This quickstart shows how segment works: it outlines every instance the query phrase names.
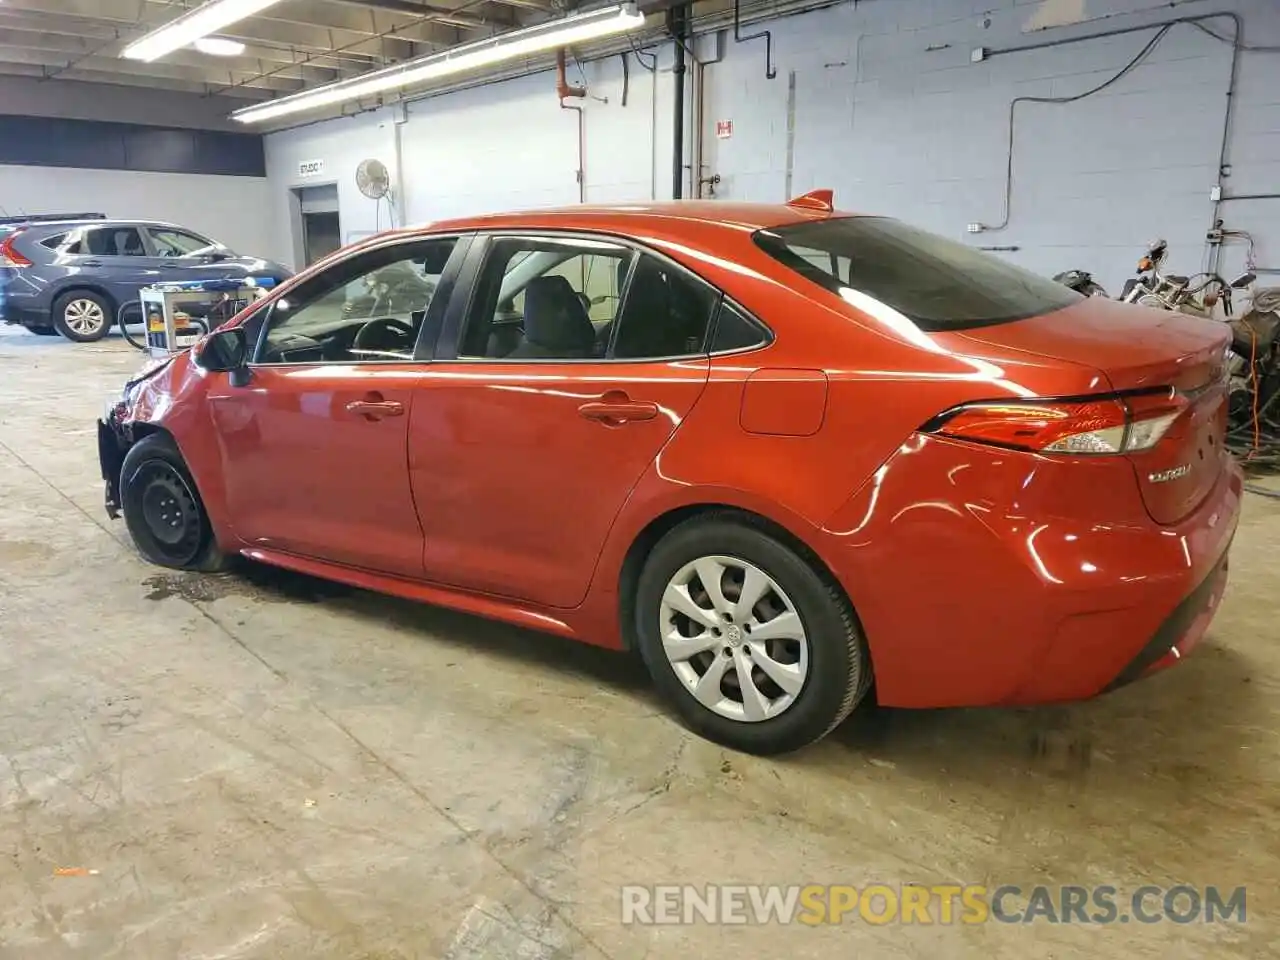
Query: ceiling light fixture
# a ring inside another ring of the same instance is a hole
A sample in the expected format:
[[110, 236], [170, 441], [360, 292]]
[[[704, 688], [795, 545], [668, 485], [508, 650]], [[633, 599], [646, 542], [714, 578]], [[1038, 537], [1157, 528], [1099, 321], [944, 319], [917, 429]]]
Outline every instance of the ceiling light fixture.
[[243, 54], [246, 48], [244, 43], [233, 39], [218, 37], [203, 37], [194, 41], [193, 47], [199, 52], [214, 56], [228, 57]]
[[257, 14], [280, 0], [211, 0], [127, 45], [121, 53], [123, 58], [151, 62], [167, 54], [191, 45], [197, 40], [217, 32], [234, 23]]
[[235, 111], [231, 116], [242, 123], [255, 123], [336, 104], [438, 78], [474, 70], [552, 49], [637, 29], [644, 25], [645, 18], [631, 2], [607, 7], [500, 34], [490, 38], [453, 47], [441, 52], [412, 60], [362, 76], [336, 82]]

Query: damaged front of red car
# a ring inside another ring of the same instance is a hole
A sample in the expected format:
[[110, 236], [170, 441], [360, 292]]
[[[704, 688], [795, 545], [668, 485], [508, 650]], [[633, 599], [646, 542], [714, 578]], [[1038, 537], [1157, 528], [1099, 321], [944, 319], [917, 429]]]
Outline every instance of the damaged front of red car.
[[[221, 353], [230, 344], [244, 344], [243, 332], [235, 327], [233, 331], [207, 337], [186, 351], [148, 363], [140, 373], [125, 383], [120, 397], [108, 399], [97, 426], [99, 460], [104, 486], [105, 511], [113, 519], [120, 517], [124, 508], [122, 482], [130, 451], [147, 437], [159, 437], [181, 452], [181, 471], [169, 481], [177, 497], [201, 501], [215, 541], [225, 543], [232, 537], [219, 494], [222, 487], [216, 434], [208, 420], [208, 406], [201, 401], [209, 385], [213, 367], [222, 368]], [[137, 469], [148, 466], [148, 462], [133, 465]], [[163, 503], [146, 505], [161, 508]]]

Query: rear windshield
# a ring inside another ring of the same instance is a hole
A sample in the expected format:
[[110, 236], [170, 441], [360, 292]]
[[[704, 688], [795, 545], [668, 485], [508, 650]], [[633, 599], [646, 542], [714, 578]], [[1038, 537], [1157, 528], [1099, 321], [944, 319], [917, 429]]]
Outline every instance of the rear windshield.
[[925, 331], [957, 330], [1014, 321], [1059, 310], [1079, 301], [1082, 296], [1062, 285], [1015, 266], [996, 257], [894, 220], [880, 217], [843, 217], [764, 230], [755, 233], [755, 241], [764, 251], [788, 267], [837, 294], [858, 291], [900, 312]]

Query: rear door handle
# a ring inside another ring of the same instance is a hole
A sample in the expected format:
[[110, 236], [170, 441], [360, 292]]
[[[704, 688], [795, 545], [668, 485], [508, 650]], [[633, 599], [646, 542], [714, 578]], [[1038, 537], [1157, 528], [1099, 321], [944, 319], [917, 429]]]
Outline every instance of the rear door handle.
[[358, 400], [349, 402], [345, 407], [348, 412], [361, 416], [368, 420], [379, 420], [385, 417], [396, 417], [404, 415], [404, 407], [402, 403], [395, 401], [373, 400]]
[[80, 265], [88, 267], [98, 267], [103, 266], [99, 260], [84, 260], [86, 261], [81, 261]]
[[586, 419], [606, 423], [617, 423], [652, 420], [657, 416], [658, 408], [656, 404], [651, 402], [626, 400], [606, 401], [601, 400], [584, 403], [578, 407], [579, 414]]

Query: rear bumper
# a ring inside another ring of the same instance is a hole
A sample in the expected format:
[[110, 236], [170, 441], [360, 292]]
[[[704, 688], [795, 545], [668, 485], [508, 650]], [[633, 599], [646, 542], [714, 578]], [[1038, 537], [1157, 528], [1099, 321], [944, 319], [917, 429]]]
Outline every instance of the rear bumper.
[[1031, 455], [984, 451], [937, 438], [922, 438], [903, 448], [826, 526], [819, 550], [852, 598], [870, 645], [880, 702], [890, 706], [919, 707], [1034, 704], [1084, 699], [1125, 684], [1179, 660], [1202, 638], [1223, 593], [1228, 549], [1238, 521], [1243, 477], [1230, 462], [1205, 500], [1177, 525], [1159, 525], [1148, 519], [1127, 463], [1098, 461], [1072, 469], [1071, 484], [1063, 483], [1053, 461]]
[[48, 309], [34, 309], [15, 303], [13, 299], [0, 297], [0, 322], [12, 325], [19, 325], [27, 327], [43, 327], [52, 324]]
[[1105, 689], [1109, 692], [1177, 663], [1191, 652], [1203, 637], [1216, 611], [1224, 592], [1227, 581], [1229, 554], [1225, 552], [1220, 561], [1198, 587], [1182, 601], [1160, 626], [1150, 640]]

